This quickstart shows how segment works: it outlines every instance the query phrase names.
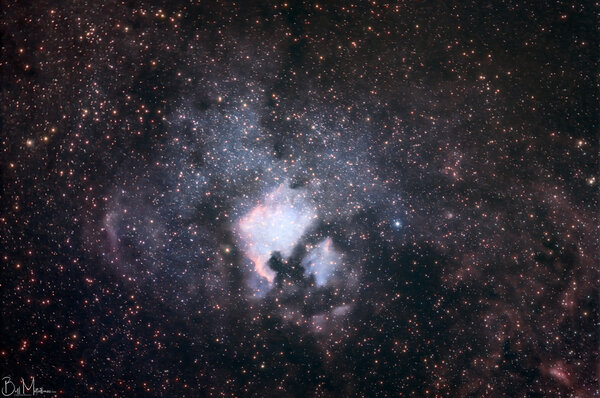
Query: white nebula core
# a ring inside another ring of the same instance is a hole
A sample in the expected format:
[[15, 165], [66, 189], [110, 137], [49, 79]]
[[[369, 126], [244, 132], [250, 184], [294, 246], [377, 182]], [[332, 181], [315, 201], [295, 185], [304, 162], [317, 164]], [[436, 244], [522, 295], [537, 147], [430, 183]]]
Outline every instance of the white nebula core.
[[332, 274], [341, 262], [342, 261], [341, 254], [334, 249], [331, 238], [328, 237], [322, 241], [309, 252], [302, 262], [306, 274], [314, 274], [316, 283], [319, 286], [325, 285]]
[[305, 191], [289, 188], [288, 184], [284, 183], [264, 197], [262, 202], [253, 208], [243, 217], [239, 221], [236, 229], [243, 249], [247, 257], [253, 261], [256, 272], [270, 282], [274, 280], [276, 273], [268, 266], [268, 262], [273, 252], [278, 251], [284, 259], [289, 257], [300, 239], [317, 217], [316, 211], [307, 198]]

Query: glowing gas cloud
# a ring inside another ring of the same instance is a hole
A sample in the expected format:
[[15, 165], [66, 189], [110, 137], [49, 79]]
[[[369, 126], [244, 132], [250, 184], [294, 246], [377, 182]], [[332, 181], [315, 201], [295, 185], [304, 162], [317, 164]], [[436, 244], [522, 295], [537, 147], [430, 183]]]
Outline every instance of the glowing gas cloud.
[[253, 261], [256, 272], [270, 282], [274, 280], [276, 273], [268, 266], [268, 262], [273, 252], [279, 252], [284, 259], [290, 256], [295, 245], [317, 217], [314, 207], [306, 196], [306, 191], [290, 188], [286, 182], [266, 195], [263, 200], [239, 220], [236, 228], [241, 245], [247, 257]]
[[342, 261], [341, 254], [337, 252], [333, 246], [331, 238], [328, 237], [322, 241], [308, 253], [308, 255], [303, 259], [302, 264], [305, 269], [305, 274], [314, 274], [316, 284], [319, 286], [325, 285], [330, 277], [341, 262]]

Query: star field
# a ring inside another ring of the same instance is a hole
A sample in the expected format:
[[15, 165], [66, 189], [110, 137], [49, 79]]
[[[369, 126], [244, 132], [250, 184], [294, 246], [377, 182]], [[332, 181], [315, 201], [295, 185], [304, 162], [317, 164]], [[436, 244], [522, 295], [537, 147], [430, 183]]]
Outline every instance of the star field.
[[0, 66], [3, 98], [0, 113], [2, 186], [0, 220], [1, 303], [0, 377], [31, 380], [60, 396], [177, 396], [338, 397], [437, 396], [592, 397], [598, 395], [599, 299], [598, 168], [598, 5], [588, 2], [499, 1], [494, 3], [404, 2], [146, 2], [113, 0], [104, 2], [10, 2], [2, 5]]

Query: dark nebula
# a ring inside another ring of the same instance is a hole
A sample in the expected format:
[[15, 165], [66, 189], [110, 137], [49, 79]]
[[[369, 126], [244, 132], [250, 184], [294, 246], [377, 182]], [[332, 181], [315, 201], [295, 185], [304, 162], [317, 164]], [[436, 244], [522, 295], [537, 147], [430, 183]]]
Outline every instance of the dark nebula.
[[49, 391], [41, 396], [288, 397], [502, 397], [599, 397], [599, 139], [599, 58], [598, 5], [591, 2], [551, 1], [444, 2], [299, 2], [109, 1], [4, 1], [1, 7], [1, 71], [2, 184], [0, 220], [1, 298], [0, 375], [5, 396], [23, 380]]

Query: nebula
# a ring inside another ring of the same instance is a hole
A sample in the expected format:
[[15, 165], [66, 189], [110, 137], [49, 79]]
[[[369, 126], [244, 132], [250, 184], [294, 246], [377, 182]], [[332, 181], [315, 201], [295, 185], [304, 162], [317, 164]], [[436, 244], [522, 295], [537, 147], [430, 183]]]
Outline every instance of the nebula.
[[342, 259], [340, 255], [333, 246], [332, 239], [329, 237], [322, 241], [309, 252], [307, 256], [303, 259], [302, 264], [305, 269], [306, 274], [310, 274], [314, 275], [317, 286], [324, 286], [340, 264]]
[[264, 199], [239, 220], [236, 229], [245, 254], [253, 263], [255, 271], [269, 282], [273, 282], [276, 273], [269, 267], [267, 263], [273, 253], [278, 252], [284, 258], [290, 256], [294, 247], [302, 236], [317, 218], [316, 210], [312, 207], [303, 190], [289, 188], [287, 183], [283, 183], [277, 188], [265, 195]]
[[352, 1], [220, 2], [219, 1], [3, 1], [0, 130], [2, 136], [0, 236], [2, 327], [0, 334], [0, 375], [57, 391], [58, 396], [275, 397], [599, 397], [600, 319], [598, 218], [600, 94], [597, 77], [600, 46], [594, 2], [541, 2]]

